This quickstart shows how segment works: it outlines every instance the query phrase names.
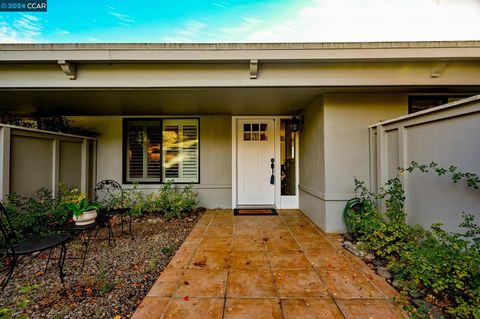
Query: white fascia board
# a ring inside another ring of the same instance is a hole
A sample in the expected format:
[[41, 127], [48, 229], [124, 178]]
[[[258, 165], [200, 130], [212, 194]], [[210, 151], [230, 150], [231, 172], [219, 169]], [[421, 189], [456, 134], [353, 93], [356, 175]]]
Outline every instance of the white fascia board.
[[218, 49], [206, 47], [193, 48], [177, 46], [166, 46], [165, 48], [138, 46], [133, 45], [116, 47], [107, 45], [101, 46], [72, 47], [32, 45], [20, 47], [13, 45], [0, 45], [0, 62], [22, 63], [43, 62], [62, 60], [84, 63], [102, 62], [107, 63], [175, 62], [218, 62], [222, 63], [235, 62], [247, 62], [253, 59], [265, 62], [314, 62], [323, 61], [328, 62], [343, 61], [413, 61], [442, 60], [446, 61], [459, 60], [480, 60], [480, 42], [475, 42], [469, 46], [455, 47], [442, 46], [408, 47], [383, 46], [349, 47], [318, 47], [297, 48], [293, 46], [273, 46], [255, 47], [228, 47]]

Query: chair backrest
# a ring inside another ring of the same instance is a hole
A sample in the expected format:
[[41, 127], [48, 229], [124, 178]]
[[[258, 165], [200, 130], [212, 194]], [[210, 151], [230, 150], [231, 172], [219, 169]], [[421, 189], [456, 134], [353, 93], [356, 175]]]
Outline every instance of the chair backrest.
[[13, 246], [18, 243], [17, 237], [9, 217], [6, 209], [2, 203], [0, 201], [0, 231], [4, 241], [5, 247], [11, 251], [15, 250], [14, 249]]
[[113, 180], [103, 180], [96, 184], [93, 194], [94, 196], [94, 201], [100, 204], [102, 208], [109, 209], [113, 208], [113, 206], [118, 199], [122, 199], [123, 195], [123, 191], [121, 185], [117, 182]]

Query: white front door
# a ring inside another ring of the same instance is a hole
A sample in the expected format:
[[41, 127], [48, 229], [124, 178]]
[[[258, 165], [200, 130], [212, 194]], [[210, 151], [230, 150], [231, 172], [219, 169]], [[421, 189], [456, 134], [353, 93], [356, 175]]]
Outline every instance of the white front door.
[[275, 206], [275, 181], [272, 177], [272, 170], [271, 166], [272, 162], [275, 158], [275, 123], [273, 119], [239, 119], [237, 122], [237, 205], [240, 206], [256, 205], [261, 206]]

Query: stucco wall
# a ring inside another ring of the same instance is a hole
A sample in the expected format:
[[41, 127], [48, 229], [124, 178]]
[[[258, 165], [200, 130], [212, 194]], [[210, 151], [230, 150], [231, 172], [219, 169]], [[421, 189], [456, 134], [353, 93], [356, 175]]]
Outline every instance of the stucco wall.
[[15, 193], [25, 196], [31, 196], [42, 188], [50, 189], [55, 195], [58, 191], [61, 183], [67, 186], [76, 186], [89, 195], [90, 188], [94, 174], [88, 160], [92, 155], [89, 151], [91, 145], [95, 143], [93, 139], [53, 132], [48, 132], [35, 129], [18, 127], [7, 125], [0, 125], [0, 177], [0, 199], [9, 193]]
[[[231, 116], [200, 116], [200, 184], [194, 184], [195, 191], [199, 193], [200, 205], [210, 208], [222, 207], [226, 208], [231, 207]], [[71, 117], [73, 124], [100, 133], [97, 146], [97, 182], [106, 179], [113, 179], [122, 182], [122, 116], [112, 116], [110, 117]], [[138, 187], [146, 192], [150, 192], [159, 188], [161, 184], [149, 184]], [[123, 186], [130, 187], [130, 183]]]
[[[458, 167], [461, 172], [472, 172], [480, 175], [480, 96], [476, 96], [476, 100], [437, 110], [432, 109], [426, 113], [414, 114], [407, 118], [377, 126], [371, 130], [373, 135], [377, 131], [379, 136], [372, 140], [377, 143], [377, 151], [371, 154], [378, 158], [378, 164], [374, 166], [374, 172], [379, 184], [383, 184], [386, 179], [394, 177], [395, 171], [394, 166], [407, 166], [413, 161], [427, 165], [431, 162], [437, 162], [439, 166], [447, 168], [451, 165]], [[448, 231], [465, 231], [458, 227], [463, 212], [471, 213], [480, 219], [480, 191], [470, 188], [463, 182], [453, 183], [450, 173], [440, 177], [433, 173], [415, 173], [403, 175], [406, 199], [407, 222], [428, 228], [434, 223], [443, 223]]]
[[324, 112], [323, 97], [320, 97], [304, 109], [304, 119], [303, 128], [300, 133], [299, 162], [299, 208], [313, 220], [318, 225], [326, 230], [325, 203], [322, 195], [325, 191], [325, 183], [324, 130]]
[[344, 232], [342, 214], [345, 202], [353, 196], [353, 176], [369, 183], [369, 143], [368, 126], [381, 120], [386, 120], [408, 113], [408, 99], [406, 95], [386, 94], [327, 94], [305, 109], [305, 125], [301, 133], [300, 180], [300, 208], [324, 229], [328, 232]]

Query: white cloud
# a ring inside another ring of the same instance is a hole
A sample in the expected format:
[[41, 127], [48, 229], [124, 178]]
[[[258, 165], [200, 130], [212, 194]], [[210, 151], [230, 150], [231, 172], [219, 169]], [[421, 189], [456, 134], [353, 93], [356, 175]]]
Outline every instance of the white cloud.
[[194, 20], [190, 20], [185, 23], [183, 28], [175, 30], [173, 34], [174, 35], [161, 38], [161, 42], [176, 43], [181, 43], [198, 41], [198, 38], [201, 38], [200, 33], [206, 28], [206, 24], [199, 21]]
[[245, 34], [238, 32], [247, 29], [244, 22], [235, 28], [224, 28], [223, 31], [239, 37], [233, 37], [233, 41], [260, 42], [306, 42], [375, 41], [456, 40], [463, 40], [480, 39], [480, 1], [476, 0], [343, 0], [316, 0], [311, 4], [292, 13], [289, 20], [256, 27]]
[[262, 23], [262, 21], [254, 17], [243, 17], [242, 20], [243, 22], [236, 26], [220, 28], [220, 31], [230, 35], [238, 35], [254, 31], [258, 28], [259, 28]]
[[118, 20], [118, 24], [128, 27], [132, 24], [131, 23], [135, 22], [136, 21], [129, 16], [129, 15], [117, 12], [115, 8], [111, 6], [107, 8], [110, 9], [106, 12]]
[[70, 31], [58, 28], [55, 28], [55, 32], [60, 35], [68, 35], [72, 33]]
[[[7, 23], [5, 18], [0, 24], [0, 43], [25, 43], [38, 42], [42, 40], [40, 38], [42, 33], [43, 27], [40, 18], [29, 14], [25, 14], [21, 13], [18, 18], [13, 19], [11, 23]], [[0, 18], [4, 18], [1, 15]]]
[[219, 1], [215, 2], [212, 2], [211, 5], [222, 8], [228, 8], [230, 5], [231, 4], [227, 1]]
[[206, 25], [203, 23], [195, 20], [191, 20], [186, 23], [186, 24], [185, 28], [178, 30], [177, 33], [183, 36], [189, 37], [193, 37], [197, 35], [201, 30], [205, 28]]

